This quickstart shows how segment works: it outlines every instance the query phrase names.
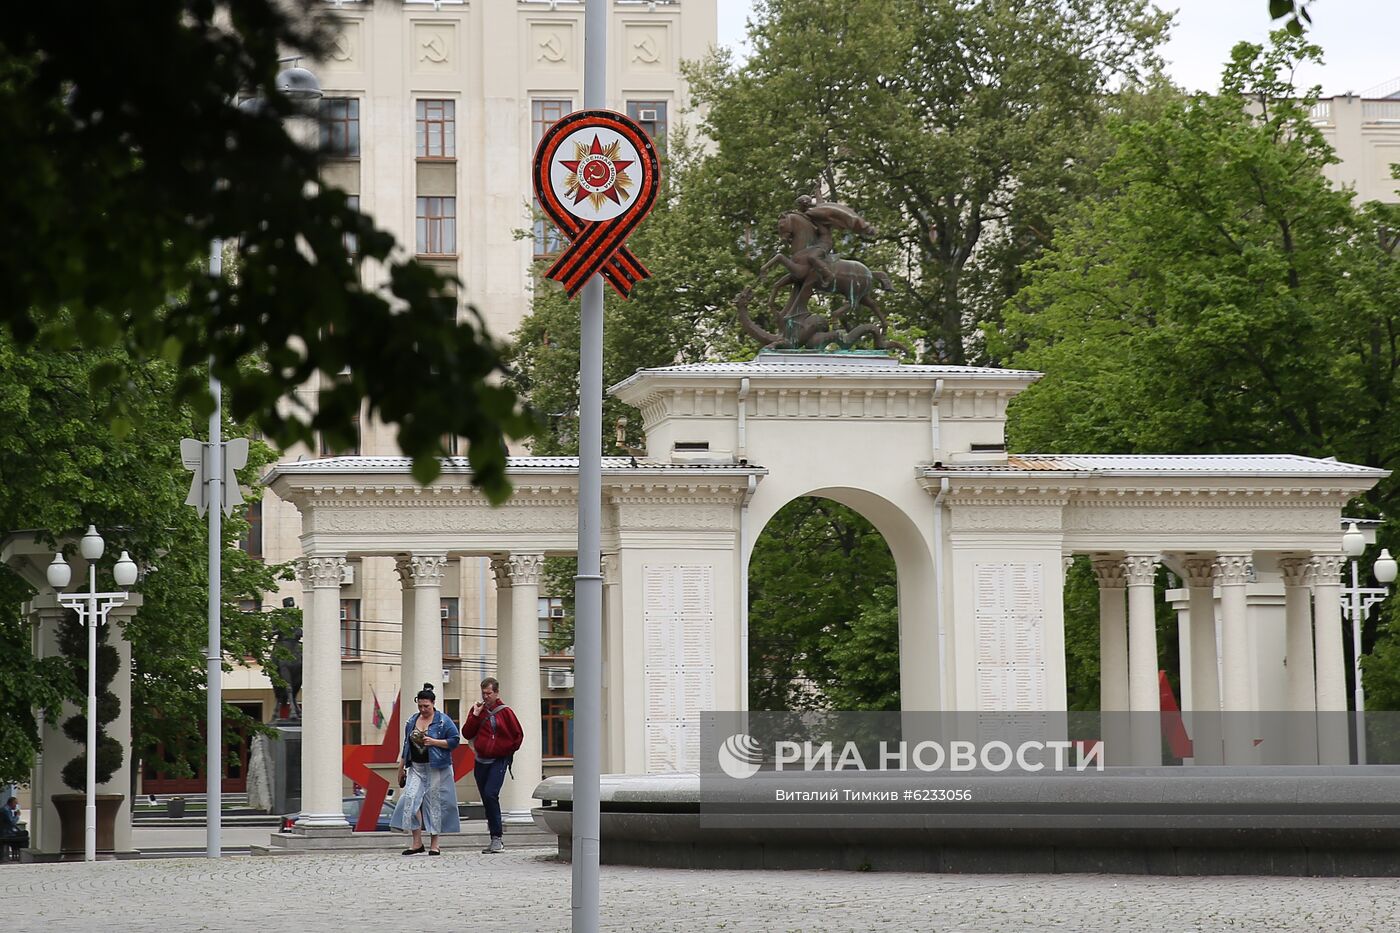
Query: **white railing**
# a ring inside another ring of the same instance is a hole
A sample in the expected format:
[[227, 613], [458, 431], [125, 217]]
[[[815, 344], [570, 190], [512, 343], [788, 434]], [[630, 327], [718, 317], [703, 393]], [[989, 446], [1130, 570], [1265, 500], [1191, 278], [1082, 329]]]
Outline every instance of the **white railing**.
[[1363, 100], [1362, 105], [1362, 123], [1400, 123], [1400, 100]]
[[1311, 108], [1309, 116], [1312, 123], [1317, 124], [1327, 124], [1331, 122], [1331, 100], [1325, 100], [1316, 102]]

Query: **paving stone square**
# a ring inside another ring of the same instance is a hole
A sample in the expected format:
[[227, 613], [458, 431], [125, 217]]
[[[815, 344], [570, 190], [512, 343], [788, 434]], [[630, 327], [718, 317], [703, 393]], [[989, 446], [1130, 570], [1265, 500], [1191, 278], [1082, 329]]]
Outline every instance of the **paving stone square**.
[[[602, 930], [647, 933], [666, 931], [1066, 931], [1391, 931], [1400, 928], [1400, 886], [1392, 879], [1131, 876], [1125, 875], [949, 875], [799, 871], [699, 871], [602, 866]], [[404, 857], [395, 852], [277, 858], [161, 859], [83, 864], [0, 865], [1, 928], [18, 933], [277, 930], [486, 930], [528, 933], [569, 930], [570, 865], [536, 851], [490, 856], [475, 853]], [[486, 901], [503, 905], [484, 913]]]

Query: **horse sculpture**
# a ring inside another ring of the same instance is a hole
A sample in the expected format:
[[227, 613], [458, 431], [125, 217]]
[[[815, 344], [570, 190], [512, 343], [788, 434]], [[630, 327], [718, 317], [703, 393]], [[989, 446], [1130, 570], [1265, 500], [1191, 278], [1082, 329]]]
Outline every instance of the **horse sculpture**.
[[289, 656], [278, 655], [276, 667], [279, 679], [285, 686], [274, 683], [274, 689], [278, 714], [284, 705], [289, 709], [288, 720], [300, 720], [300, 707], [296, 699], [301, 690], [303, 677], [302, 628], [297, 628], [289, 632], [279, 635], [276, 641], [277, 648], [284, 649]]
[[[771, 332], [754, 323], [748, 308], [754, 294], [746, 288], [736, 301], [741, 327], [769, 347], [820, 349], [834, 342], [847, 348], [865, 336], [873, 335], [876, 348], [898, 347], [908, 353], [904, 344], [885, 338], [886, 318], [873, 295], [876, 285], [888, 291], [893, 286], [884, 272], [874, 272], [859, 261], [836, 258], [832, 250], [832, 226], [873, 235], [874, 229], [850, 208], [805, 197], [798, 200], [799, 210], [783, 213], [777, 228], [790, 247], [789, 254], [775, 254], [760, 270], [760, 277], [779, 264], [787, 271], [773, 284], [769, 300], [769, 313], [779, 324], [780, 333]], [[845, 301], [824, 315], [807, 308], [811, 296], [818, 293], [832, 293]], [[842, 319], [857, 308], [865, 308], [875, 318], [848, 329], [840, 327]], [[781, 311], [777, 311], [778, 294], [787, 286], [793, 291]]]

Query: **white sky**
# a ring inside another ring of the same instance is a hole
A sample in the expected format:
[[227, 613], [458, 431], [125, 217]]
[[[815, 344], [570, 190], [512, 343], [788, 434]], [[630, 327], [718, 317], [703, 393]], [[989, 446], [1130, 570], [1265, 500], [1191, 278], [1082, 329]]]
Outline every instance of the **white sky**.
[[[1300, 85], [1322, 84], [1323, 96], [1366, 91], [1400, 77], [1400, 0], [1317, 0], [1309, 7], [1314, 22], [1309, 37], [1324, 50], [1324, 67], [1300, 72]], [[1177, 11], [1170, 39], [1163, 52], [1171, 77], [1189, 90], [1214, 90], [1231, 47], [1240, 40], [1263, 42], [1274, 24], [1268, 17], [1268, 0], [1155, 0], [1160, 8]], [[745, 23], [752, 7], [752, 0], [718, 0], [718, 37], [721, 45], [732, 47], [741, 58], [745, 53]]]

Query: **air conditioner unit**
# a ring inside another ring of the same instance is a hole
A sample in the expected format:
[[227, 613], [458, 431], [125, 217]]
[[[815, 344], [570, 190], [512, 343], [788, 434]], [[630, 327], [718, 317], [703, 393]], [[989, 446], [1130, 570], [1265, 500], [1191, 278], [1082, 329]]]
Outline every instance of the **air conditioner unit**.
[[644, 109], [639, 109], [637, 118], [638, 122], [655, 122], [658, 118], [658, 110], [654, 108], [648, 108]]
[[341, 584], [343, 586], [353, 585], [355, 581], [355, 565], [351, 563], [347, 563], [342, 567]]
[[552, 669], [548, 671], [548, 688], [553, 690], [566, 689], [571, 689], [574, 684], [574, 674], [572, 670], [560, 669]]

